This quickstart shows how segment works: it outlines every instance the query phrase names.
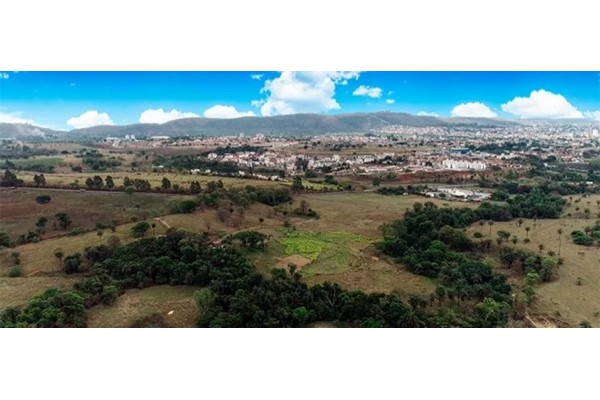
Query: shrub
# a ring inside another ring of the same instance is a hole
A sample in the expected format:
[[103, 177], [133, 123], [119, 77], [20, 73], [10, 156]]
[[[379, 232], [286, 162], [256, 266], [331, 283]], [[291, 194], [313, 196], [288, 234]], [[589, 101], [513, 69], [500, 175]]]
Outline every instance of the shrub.
[[189, 199], [187, 200], [183, 200], [176, 203], [172, 206], [172, 213], [186, 214], [193, 213], [196, 209], [198, 206], [197, 202], [193, 200]]
[[147, 232], [150, 228], [150, 226], [148, 222], [144, 221], [138, 223], [131, 228], [132, 236], [136, 238], [144, 237]]
[[20, 266], [18, 265], [14, 265], [16, 266], [11, 267], [8, 273], [8, 277], [14, 278], [15, 277], [21, 277], [22, 275], [22, 271]]
[[474, 232], [473, 236], [475, 237], [473, 238], [482, 238], [485, 236], [482, 233], [477, 231], [478, 232]]
[[79, 272], [79, 268], [81, 264], [81, 255], [78, 253], [68, 256], [64, 259], [63, 268], [64, 272], [68, 274], [71, 274]]
[[50, 202], [51, 201], [51, 197], [48, 195], [41, 195], [36, 197], [36, 202], [39, 204], [46, 204]]

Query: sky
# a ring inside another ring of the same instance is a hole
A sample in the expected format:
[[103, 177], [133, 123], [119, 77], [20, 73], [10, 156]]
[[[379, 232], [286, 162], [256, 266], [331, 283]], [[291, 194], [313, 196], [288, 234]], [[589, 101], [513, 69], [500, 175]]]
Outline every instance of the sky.
[[383, 111], [406, 112], [419, 115], [506, 118], [586, 118], [600, 121], [600, 72], [363, 72], [345, 71], [323, 72], [47, 72], [0, 71], [0, 122], [28, 123], [48, 128], [64, 130], [110, 124], [124, 125], [142, 122], [161, 123], [180, 118], [191, 117], [230, 118], [249, 116], [257, 117], [301, 113], [317, 113], [328, 114]]

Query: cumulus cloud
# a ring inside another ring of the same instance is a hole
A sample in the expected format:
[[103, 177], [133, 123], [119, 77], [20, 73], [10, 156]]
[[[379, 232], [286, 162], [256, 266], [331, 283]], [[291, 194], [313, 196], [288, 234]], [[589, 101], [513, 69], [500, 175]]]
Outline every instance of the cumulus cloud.
[[419, 116], [423, 116], [438, 117], [439, 115], [437, 113], [433, 112], [420, 111], [415, 115]]
[[260, 100], [252, 100], [251, 102], [251, 106], [254, 107], [258, 108], [262, 106], [266, 101], [267, 100], [262, 99]]
[[241, 112], [237, 110], [234, 106], [220, 105], [214, 105], [204, 111], [203, 116], [207, 118], [231, 119], [235, 118], [246, 117], [251, 117], [255, 116], [254, 112], [250, 111], [246, 112]]
[[170, 121], [184, 118], [188, 118], [199, 117], [199, 115], [191, 112], [182, 112], [175, 109], [168, 111], [163, 110], [163, 108], [156, 109], [148, 109], [142, 112], [139, 118], [139, 123], [151, 123], [162, 124]]
[[287, 72], [281, 72], [280, 77], [270, 80], [266, 80], [261, 93], [268, 95], [261, 107], [261, 114], [264, 116], [281, 115], [297, 113], [317, 113], [341, 109], [340, 105], [334, 98], [336, 85], [346, 85], [350, 79], [355, 79], [359, 78], [359, 72], [347, 72], [343, 71], [329, 72]]
[[503, 111], [519, 116], [521, 118], [550, 118], [554, 119], [563, 118], [583, 118], [583, 113], [569, 103], [565, 97], [559, 94], [552, 93], [543, 89], [535, 91], [532, 91], [528, 97], [517, 97], [501, 106]]
[[382, 89], [378, 87], [371, 87], [364, 85], [360, 85], [353, 93], [354, 96], [365, 96], [373, 98], [380, 98], [382, 94]]
[[395, 103], [395, 99], [386, 99], [386, 103], [389, 104], [393, 104]]
[[250, 75], [251, 79], [256, 80], [261, 80], [263, 78], [264, 74], [252, 74]]
[[463, 103], [456, 106], [452, 109], [451, 114], [454, 117], [462, 117], [485, 118], [493, 118], [497, 116], [497, 114], [484, 104], [479, 102], [469, 102], [467, 103]]
[[0, 123], [17, 123], [34, 125], [34, 124], [33, 120], [22, 118], [19, 113], [6, 113], [0, 112]]
[[100, 113], [95, 110], [89, 110], [77, 117], [73, 117], [67, 120], [66, 124], [76, 129], [85, 128], [102, 125], [115, 125], [107, 113]]
[[589, 119], [596, 121], [600, 121], [600, 111], [589, 111], [584, 113], [584, 116]]
[[8, 73], [0, 72], [0, 79], [9, 79], [10, 75]]

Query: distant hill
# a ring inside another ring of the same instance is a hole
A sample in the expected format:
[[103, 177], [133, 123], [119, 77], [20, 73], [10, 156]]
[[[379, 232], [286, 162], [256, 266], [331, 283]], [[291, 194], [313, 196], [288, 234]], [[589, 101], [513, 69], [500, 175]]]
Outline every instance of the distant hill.
[[581, 123], [586, 120], [551, 121], [545, 120], [521, 120], [517, 121], [501, 119], [449, 117], [443, 118], [427, 116], [418, 116], [405, 113], [384, 112], [362, 113], [328, 115], [314, 114], [298, 114], [267, 117], [246, 117], [234, 119], [190, 118], [172, 121], [162, 124], [136, 124], [121, 126], [99, 126], [68, 131], [58, 131], [21, 124], [0, 124], [0, 138], [35, 136], [54, 134], [69, 137], [122, 137], [126, 135], [147, 136], [201, 136], [235, 135], [242, 133], [253, 135], [260, 133], [268, 135], [312, 135], [350, 133], [364, 133], [394, 125], [418, 127], [448, 127], [452, 126], [483, 127], [542, 124]]
[[43, 128], [27, 124], [13, 123], [0, 123], [0, 139], [5, 138], [16, 138], [39, 137], [44, 137], [50, 135], [59, 135], [64, 134], [64, 132], [51, 130], [52, 129]]

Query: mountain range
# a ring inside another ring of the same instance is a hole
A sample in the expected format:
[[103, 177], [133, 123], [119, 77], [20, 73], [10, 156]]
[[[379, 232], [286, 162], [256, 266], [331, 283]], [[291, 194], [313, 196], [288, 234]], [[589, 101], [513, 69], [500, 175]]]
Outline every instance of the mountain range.
[[245, 134], [252, 135], [261, 133], [267, 135], [311, 135], [352, 133], [364, 133], [395, 125], [417, 127], [493, 127], [527, 125], [592, 124], [591, 120], [517, 120], [455, 117], [447, 118], [428, 116], [419, 116], [406, 113], [386, 112], [376, 112], [374, 113], [360, 113], [329, 115], [313, 114], [297, 114], [266, 117], [246, 117], [231, 119], [189, 118], [176, 120], [161, 124], [105, 125], [67, 131], [54, 130], [25, 124], [0, 123], [0, 138], [14, 138], [51, 135], [67, 139], [77, 137], [122, 137], [126, 135], [145, 136], [212, 136]]

